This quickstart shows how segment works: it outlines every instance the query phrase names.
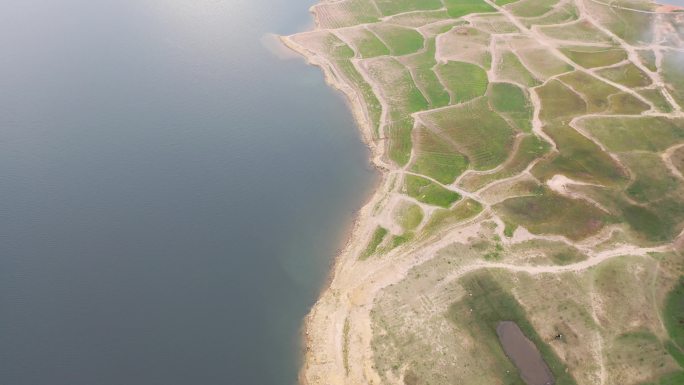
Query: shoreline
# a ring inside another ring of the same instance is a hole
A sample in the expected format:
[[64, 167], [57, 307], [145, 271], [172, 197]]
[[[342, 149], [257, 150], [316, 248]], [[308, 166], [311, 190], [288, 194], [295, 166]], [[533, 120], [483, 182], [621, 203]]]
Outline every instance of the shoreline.
[[[284, 46], [302, 56], [306, 64], [320, 68], [324, 76], [325, 83], [344, 95], [344, 99], [352, 114], [356, 125], [361, 134], [361, 139], [370, 151], [369, 164], [379, 172], [378, 180], [370, 190], [364, 203], [354, 214], [353, 222], [343, 234], [344, 243], [331, 260], [330, 269], [317, 297], [316, 301], [303, 321], [301, 333], [303, 355], [297, 381], [302, 385], [311, 385], [305, 375], [307, 370], [314, 360], [311, 354], [314, 343], [312, 336], [314, 318], [324, 297], [333, 290], [332, 286], [340, 270], [346, 262], [352, 262], [357, 254], [355, 249], [375, 228], [369, 221], [374, 203], [384, 196], [384, 190], [381, 188], [388, 180], [390, 170], [382, 165], [380, 161], [384, 154], [384, 147], [373, 141], [372, 126], [366, 112], [366, 107], [356, 89], [343, 81], [336, 73], [334, 66], [324, 59], [291, 40], [288, 36], [278, 36]], [[309, 10], [314, 20], [314, 31], [320, 29], [315, 12], [312, 6]]]

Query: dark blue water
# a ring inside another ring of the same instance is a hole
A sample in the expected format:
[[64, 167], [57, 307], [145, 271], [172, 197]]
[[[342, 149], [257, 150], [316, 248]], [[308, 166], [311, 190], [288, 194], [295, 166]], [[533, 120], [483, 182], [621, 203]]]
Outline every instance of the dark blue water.
[[290, 385], [295, 383], [300, 358], [299, 333], [302, 319], [317, 296], [332, 257], [375, 177], [366, 160], [368, 156], [342, 98], [324, 85], [320, 71], [297, 60], [281, 61], [258, 43], [264, 32], [291, 33], [308, 26], [310, 0], [5, 0], [0, 3], [0, 384], [7, 385]]

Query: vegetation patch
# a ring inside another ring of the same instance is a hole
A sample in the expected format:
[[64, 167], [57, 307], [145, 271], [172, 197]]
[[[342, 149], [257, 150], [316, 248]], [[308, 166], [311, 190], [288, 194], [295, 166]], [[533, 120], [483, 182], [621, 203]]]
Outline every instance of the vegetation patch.
[[453, 18], [458, 18], [465, 15], [473, 13], [478, 13], [493, 12], [496, 10], [488, 4], [482, 0], [442, 0], [447, 9], [449, 16]]
[[461, 103], [486, 94], [488, 83], [488, 78], [486, 72], [480, 67], [471, 63], [449, 61], [445, 64], [438, 65], [437, 70], [446, 86], [454, 97], [454, 102]]
[[567, 385], [576, 384], [575, 380], [567, 369], [564, 363], [545, 342], [528, 319], [525, 311], [515, 298], [498, 283], [498, 277], [489, 272], [475, 272], [464, 277], [459, 281], [467, 293], [462, 300], [450, 306], [447, 317], [458, 327], [469, 331], [479, 348], [488, 352], [489, 356], [483, 363], [496, 372], [502, 383], [510, 383], [515, 384], [522, 383], [521, 378], [514, 379], [507, 373], [517, 373], [517, 371], [503, 351], [496, 333], [496, 328], [501, 321], [511, 321], [516, 323], [527, 337], [534, 343], [552, 372], [558, 385]]
[[540, 118], [545, 121], [550, 121], [558, 119], [576, 116], [586, 113], [587, 106], [583, 99], [575, 92], [556, 80], [551, 80], [536, 90], [541, 101], [541, 107]]
[[631, 62], [620, 66], [603, 69], [598, 71], [598, 74], [610, 80], [630, 88], [645, 87], [651, 85], [651, 80], [648, 75], [638, 68], [638, 67]]
[[422, 0], [418, 1], [414, 0], [374, 0], [377, 6], [385, 17], [399, 13], [422, 10], [435, 10], [440, 8], [443, 6], [440, 0]]
[[585, 68], [592, 68], [608, 66], [618, 63], [627, 59], [627, 54], [623, 49], [619, 48], [591, 47], [583, 46], [569, 46], [560, 49], [569, 59]]
[[582, 95], [589, 113], [596, 113], [605, 111], [609, 106], [609, 96], [620, 91], [616, 88], [581, 71], [576, 71], [560, 77], [559, 79], [574, 90]]
[[387, 23], [375, 24], [371, 28], [378, 36], [389, 48], [392, 55], [399, 56], [414, 53], [423, 48], [424, 42], [423, 36], [414, 29]]
[[492, 108], [508, 119], [514, 127], [524, 132], [530, 132], [532, 127], [531, 123], [533, 111], [533, 107], [524, 90], [518, 86], [508, 83], [492, 83], [488, 91], [489, 100]]
[[589, 133], [600, 141], [608, 150], [618, 152], [639, 151], [661, 152], [674, 144], [684, 140], [684, 119], [670, 119], [663, 117], [645, 117], [589, 118], [584, 119], [581, 124]]
[[602, 228], [610, 219], [607, 214], [585, 201], [576, 199], [571, 199], [557, 194], [544, 188], [536, 195], [510, 198], [494, 206], [495, 211], [501, 214], [508, 222], [522, 225], [534, 234], [559, 234], [574, 240], [579, 240], [594, 234]]
[[450, 184], [467, 169], [469, 163], [467, 158], [461, 154], [446, 140], [435, 133], [423, 127], [418, 130], [415, 159], [411, 167], [411, 171], [431, 177], [443, 184]]
[[512, 176], [523, 171], [530, 163], [546, 154], [550, 149], [550, 145], [545, 141], [534, 135], [526, 135], [521, 141], [515, 153], [509, 160], [505, 162], [502, 168], [496, 172], [479, 174], [473, 173], [464, 176], [459, 182], [460, 186], [464, 189], [470, 191], [475, 191], [494, 181]]
[[368, 244], [365, 249], [362, 253], [359, 258], [360, 260], [364, 260], [371, 256], [375, 253], [379, 246], [385, 238], [388, 233], [388, 230], [380, 226], [378, 226], [374, 232]]
[[423, 219], [424, 215], [423, 211], [420, 206], [414, 203], [406, 202], [402, 202], [398, 204], [394, 211], [394, 216], [396, 221], [402, 228], [405, 232], [413, 230], [419, 226]]
[[445, 208], [449, 207], [455, 202], [461, 198], [459, 194], [453, 191], [447, 189], [433, 182], [428, 179], [413, 175], [406, 175], [404, 185], [404, 189], [407, 194], [421, 202], [432, 205]]
[[427, 113], [421, 116], [422, 120], [431, 127], [445, 133], [452, 141], [458, 152], [465, 155], [475, 170], [486, 170], [494, 168], [505, 161], [510, 153], [514, 140], [514, 132], [505, 120], [498, 114], [490, 109], [489, 104], [486, 98], [480, 98], [470, 102], [457, 106]]

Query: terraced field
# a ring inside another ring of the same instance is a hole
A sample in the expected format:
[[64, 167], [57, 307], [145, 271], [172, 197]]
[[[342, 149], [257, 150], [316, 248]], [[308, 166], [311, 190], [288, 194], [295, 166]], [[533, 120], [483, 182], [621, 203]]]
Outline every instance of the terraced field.
[[301, 380], [307, 384], [524, 384], [523, 375], [503, 350], [495, 331], [500, 321], [515, 321], [529, 340], [535, 344], [558, 384], [617, 385], [684, 384], [684, 277], [684, 12], [638, 0], [329, 0], [312, 7], [317, 29], [283, 38], [283, 42], [323, 69], [330, 84], [345, 93], [383, 178], [380, 187], [361, 212], [351, 239], [334, 266], [331, 282], [308, 317], [306, 327], [306, 356]]

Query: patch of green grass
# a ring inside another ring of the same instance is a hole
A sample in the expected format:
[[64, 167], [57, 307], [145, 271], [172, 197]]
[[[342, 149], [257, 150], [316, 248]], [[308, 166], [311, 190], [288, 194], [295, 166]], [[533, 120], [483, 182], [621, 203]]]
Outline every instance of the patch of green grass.
[[379, 137], [379, 124], [382, 111], [382, 107], [377, 97], [371, 87], [356, 69], [350, 60], [337, 60], [336, 65], [343, 74], [357, 89], [361, 94], [368, 112], [371, 126], [376, 137]]
[[510, 160], [508, 160], [500, 170], [494, 173], [482, 174], [476, 174], [472, 173], [464, 176], [460, 182], [460, 186], [469, 191], [475, 191], [496, 180], [506, 178], [523, 171], [532, 161], [546, 154], [550, 149], [549, 143], [534, 135], [526, 135], [521, 141], [517, 150]]
[[421, 10], [435, 10], [440, 8], [443, 6], [440, 0], [418, 0], [420, 1], [412, 0], [374, 0], [381, 13], [385, 16], [395, 15], [396, 14], [405, 12]]
[[589, 113], [596, 113], [605, 111], [609, 106], [608, 97], [620, 91], [618, 89], [583, 72], [579, 71], [574, 72], [561, 76], [559, 79], [574, 90], [584, 96], [584, 100], [586, 104]]
[[421, 202], [432, 205], [445, 208], [449, 207], [462, 197], [457, 193], [449, 190], [427, 179], [413, 175], [406, 175], [405, 179], [404, 190], [407, 194]]
[[451, 139], [458, 152], [466, 156], [474, 170], [489, 170], [499, 165], [508, 158], [514, 142], [514, 132], [505, 120], [495, 112], [490, 109], [489, 104], [486, 98], [479, 99], [460, 105], [427, 113], [421, 116], [422, 120], [431, 127], [441, 130]]
[[372, 29], [389, 48], [393, 56], [400, 56], [414, 53], [423, 48], [424, 44], [424, 37], [414, 29], [391, 24], [379, 24], [373, 26]]
[[468, 159], [451, 146], [448, 142], [431, 131], [421, 127], [417, 140], [415, 160], [411, 166], [411, 171], [431, 177], [443, 184], [450, 184], [468, 168]]
[[565, 47], [560, 49], [569, 59], [583, 67], [588, 68], [604, 67], [615, 64], [627, 59], [627, 55], [625, 51], [619, 48], [590, 47], [578, 46], [576, 47]]
[[502, 52], [500, 62], [497, 66], [497, 70], [500, 79], [515, 82], [525, 86], [532, 87], [540, 84], [539, 80], [534, 77], [521, 62], [517, 55], [510, 51], [507, 50]]
[[615, 114], [629, 114], [638, 115], [645, 111], [649, 111], [650, 106], [629, 93], [623, 92], [619, 92], [608, 97], [609, 107], [609, 112]]
[[[684, 276], [682, 276], [672, 290], [667, 295], [663, 312], [663, 319], [669, 335], [672, 341], [679, 350], [680, 354], [684, 354]], [[678, 361], [684, 368], [684, 362], [678, 360]]]
[[538, 333], [528, 319], [525, 310], [516, 300], [513, 295], [501, 286], [498, 281], [501, 277], [496, 277], [489, 271], [471, 273], [463, 277], [460, 282], [468, 294], [464, 296], [462, 300], [451, 305], [447, 314], [448, 319], [457, 325], [460, 329], [469, 331], [474, 339], [478, 344], [478, 348], [489, 353], [490, 370], [497, 371], [502, 383], [522, 384], [521, 378], [514, 379], [507, 373], [517, 373], [516, 369], [502, 350], [496, 331], [498, 324], [503, 321], [511, 321], [516, 323], [528, 339], [534, 343], [552, 372], [558, 385], [572, 385], [577, 384], [564, 363]]
[[587, 105], [581, 97], [557, 80], [553, 80], [540, 87], [536, 91], [539, 96], [541, 103], [541, 107], [540, 118], [544, 121], [549, 121], [581, 115], [586, 113]]
[[671, 174], [663, 162], [660, 156], [656, 154], [640, 152], [641, 153], [628, 153], [620, 156], [622, 161], [632, 172], [634, 179], [626, 189], [626, 194], [635, 201], [645, 203], [655, 203], [677, 188], [678, 184], [678, 180]]
[[388, 233], [388, 229], [378, 226], [374, 232], [366, 248], [360, 256], [359, 259], [364, 260], [368, 258], [373, 255]]
[[507, 7], [511, 12], [517, 16], [522, 17], [536, 17], [541, 16], [552, 10], [554, 6], [558, 3], [558, 0], [523, 0], [518, 2], [512, 6]]
[[581, 124], [588, 132], [602, 143], [608, 150], [616, 152], [637, 151], [661, 152], [684, 139], [684, 119], [670, 119], [663, 117], [644, 117], [588, 118], [583, 120]]
[[388, 157], [398, 165], [403, 166], [409, 161], [411, 153], [412, 144], [411, 137], [411, 133], [414, 123], [412, 118], [407, 118], [389, 123], [387, 127], [387, 135], [389, 139], [388, 148]]
[[648, 239], [652, 241], [663, 241], [668, 239], [671, 231], [668, 227], [668, 223], [656, 213], [650, 209], [645, 207], [634, 205], [626, 205], [622, 210], [623, 217], [633, 230], [643, 235]]
[[474, 99], [485, 94], [488, 86], [488, 78], [485, 70], [478, 66], [470, 63], [449, 61], [445, 64], [440, 64], [436, 69], [447, 88], [451, 91], [454, 96], [454, 102], [459, 103]]
[[394, 212], [394, 216], [396, 221], [402, 228], [406, 232], [413, 230], [420, 225], [423, 219], [424, 215], [423, 211], [419, 205], [412, 203], [407, 202], [403, 202], [395, 208]]
[[[318, 16], [317, 20], [321, 28], [337, 28], [351, 26], [364, 23], [370, 23], [377, 22], [380, 15], [371, 0], [344, 0], [339, 2], [329, 3], [326, 2], [316, 5], [316, 13]], [[337, 15], [331, 18], [330, 15]]]
[[616, 186], [624, 184], [627, 180], [627, 174], [619, 164], [611, 157], [592, 141], [579, 133], [570, 126], [562, 124], [549, 124], [543, 128], [553, 140], [557, 143], [560, 153], [552, 158], [540, 162], [531, 170], [534, 175], [542, 180], [546, 180], [557, 174], [563, 174], [573, 179], [593, 183], [601, 184], [605, 186]]
[[384, 43], [373, 33], [363, 28], [359, 28], [356, 33], [354, 42], [358, 50], [359, 55], [363, 58], [368, 58], [386, 55], [390, 55], [390, 51]]
[[530, 132], [532, 127], [531, 123], [533, 111], [533, 107], [524, 90], [517, 86], [509, 83], [492, 83], [488, 91], [489, 100], [492, 108], [510, 120], [516, 128], [524, 132]]
[[660, 89], [645, 89], [637, 91], [641, 95], [652, 103], [654, 104], [655, 108], [661, 112], [669, 113], [673, 111], [673, 107], [667, 100]]
[[543, 34], [559, 40], [573, 41], [580, 41], [593, 43], [602, 42], [607, 43], [611, 42], [610, 36], [604, 33], [587, 20], [578, 20], [574, 22], [562, 25], [542, 26], [539, 29]]
[[477, 201], [470, 199], [465, 199], [449, 209], [441, 209], [434, 212], [428, 221], [422, 234], [427, 235], [434, 234], [435, 231], [446, 226], [462, 222], [475, 217], [482, 212], [483, 206]]
[[437, 77], [432, 68], [437, 64], [435, 58], [435, 39], [432, 38], [426, 41], [426, 48], [425, 52], [405, 57], [403, 61], [414, 73], [413, 77], [417, 85], [423, 92], [428, 101], [430, 108], [436, 108], [445, 106], [450, 103], [450, 95]]
[[604, 69], [598, 71], [598, 74], [610, 80], [630, 88], [645, 87], [651, 84], [651, 81], [647, 74], [630, 62], [630, 63], [621, 66]]
[[458, 18], [472, 13], [476, 13], [495, 12], [495, 9], [488, 4], [482, 0], [442, 0], [447, 9], [449, 16], [453, 18]]
[[522, 225], [534, 234], [559, 234], [574, 240], [579, 240], [596, 233], [611, 219], [602, 211], [587, 202], [582, 200], [572, 199], [559, 195], [547, 189], [542, 189], [541, 194], [534, 196], [527, 196], [510, 198], [494, 206], [494, 208], [507, 222]]

